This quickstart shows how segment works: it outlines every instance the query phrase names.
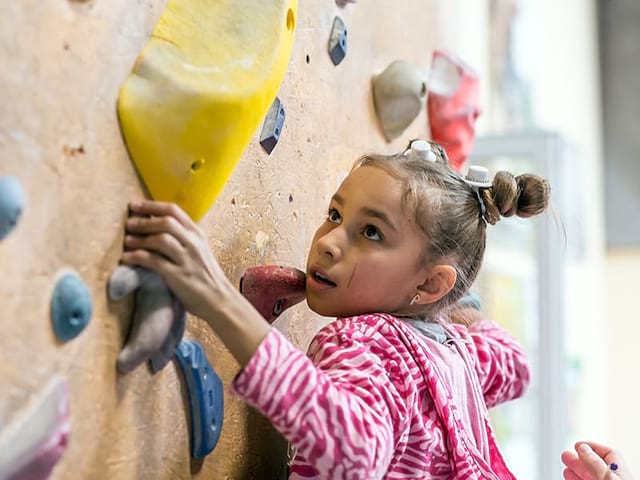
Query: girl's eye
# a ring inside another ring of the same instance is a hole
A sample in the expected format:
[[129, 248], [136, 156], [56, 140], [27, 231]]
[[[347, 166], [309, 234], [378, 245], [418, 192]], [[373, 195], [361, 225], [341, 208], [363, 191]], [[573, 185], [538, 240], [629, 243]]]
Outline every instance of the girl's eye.
[[380, 234], [377, 228], [373, 226], [369, 225], [364, 228], [363, 235], [368, 239], [378, 241], [382, 239]]
[[341, 217], [338, 211], [334, 208], [330, 208], [328, 211], [327, 218], [330, 222], [338, 224], [341, 223]]

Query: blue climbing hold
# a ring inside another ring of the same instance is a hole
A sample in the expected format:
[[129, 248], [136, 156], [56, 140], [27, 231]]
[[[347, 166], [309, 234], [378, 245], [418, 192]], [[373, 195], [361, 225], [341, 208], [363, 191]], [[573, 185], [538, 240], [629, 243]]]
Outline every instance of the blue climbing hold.
[[17, 224], [23, 210], [25, 202], [25, 194], [18, 180], [10, 176], [2, 176], [0, 179], [0, 240], [4, 239]]
[[58, 281], [54, 289], [51, 304], [51, 317], [54, 331], [57, 337], [62, 341], [67, 341], [72, 339], [78, 335], [86, 326], [89, 322], [92, 314], [92, 303], [90, 291], [82, 279], [76, 273], [67, 273]]
[[280, 99], [276, 96], [265, 118], [260, 138], [260, 143], [268, 155], [273, 151], [280, 137], [282, 130], [286, 114], [284, 108]]
[[223, 419], [223, 386], [220, 379], [212, 368], [201, 345], [197, 342], [192, 340], [182, 340], [176, 352], [176, 356], [183, 372], [188, 391], [191, 413], [191, 452], [193, 458], [203, 458], [213, 450], [218, 442], [222, 427]]
[[334, 65], [340, 64], [345, 57], [347, 52], [347, 29], [341, 17], [335, 16], [329, 40], [328, 49], [329, 55]]
[[482, 308], [480, 297], [478, 293], [474, 291], [468, 291], [465, 296], [462, 297], [459, 301], [460, 304], [465, 307], [469, 307], [477, 310], [481, 310]]

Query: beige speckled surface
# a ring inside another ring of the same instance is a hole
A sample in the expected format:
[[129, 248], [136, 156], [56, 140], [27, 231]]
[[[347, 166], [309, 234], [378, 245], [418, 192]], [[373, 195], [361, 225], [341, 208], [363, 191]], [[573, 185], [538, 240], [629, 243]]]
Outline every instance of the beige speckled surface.
[[[285, 444], [263, 419], [232, 396], [226, 396], [224, 429], [217, 449], [203, 462], [190, 462], [188, 443], [188, 411], [182, 383], [174, 362], [154, 377], [143, 367], [124, 377], [116, 375], [115, 365], [131, 305], [106, 303], [106, 281], [119, 259], [127, 201], [144, 195], [122, 142], [115, 113], [117, 92], [165, 5], [159, 0], [22, 0], [0, 3], [0, 97], [0, 175], [16, 175], [28, 194], [28, 206], [17, 229], [0, 244], [0, 288], [2, 361], [0, 365], [0, 426], [8, 423], [55, 372], [69, 379], [72, 434], [69, 448], [54, 473], [54, 479], [178, 479], [194, 477], [220, 479], [267, 479], [283, 477]], [[219, 199], [200, 224], [208, 231], [211, 247], [235, 283], [247, 266], [278, 262], [303, 268], [310, 239], [339, 180], [358, 155], [367, 151], [392, 152], [401, 149], [409, 138], [428, 135], [424, 110], [396, 143], [386, 144], [374, 116], [369, 80], [393, 60], [402, 58], [427, 68], [437, 37], [437, 1], [403, 0], [392, 5], [386, 0], [362, 0], [341, 10], [330, 0], [301, 0], [291, 65], [279, 93], [287, 113], [281, 140], [270, 157], [260, 149], [257, 132]], [[91, 287], [95, 311], [88, 329], [67, 344], [57, 344], [50, 327], [48, 312], [50, 295], [60, 270], [73, 267]], [[187, 335], [200, 340], [226, 387], [238, 369], [235, 362], [200, 320], [191, 318]], [[310, 314], [301, 304], [275, 323], [295, 343], [304, 348], [324, 320]], [[335, 68], [325, 51], [334, 14], [341, 14], [348, 28], [348, 54], [343, 62]]]

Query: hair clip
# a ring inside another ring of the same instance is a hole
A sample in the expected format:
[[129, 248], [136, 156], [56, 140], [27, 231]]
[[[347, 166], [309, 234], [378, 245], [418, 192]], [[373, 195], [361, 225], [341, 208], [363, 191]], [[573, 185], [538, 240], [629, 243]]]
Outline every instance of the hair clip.
[[424, 140], [415, 140], [411, 142], [410, 146], [403, 154], [406, 156], [410, 156], [419, 159], [432, 162], [437, 162], [437, 157], [433, 151], [430, 143]]
[[466, 174], [463, 180], [472, 187], [478, 199], [481, 208], [481, 212], [483, 219], [486, 211], [486, 206], [482, 196], [480, 193], [480, 188], [488, 188], [492, 187], [492, 182], [489, 178], [489, 170], [485, 167], [474, 165], [470, 165]]
[[471, 165], [468, 169], [467, 173], [463, 179], [468, 184], [474, 187], [481, 188], [488, 188], [492, 187], [492, 182], [489, 178], [489, 170], [484, 167], [476, 165]]

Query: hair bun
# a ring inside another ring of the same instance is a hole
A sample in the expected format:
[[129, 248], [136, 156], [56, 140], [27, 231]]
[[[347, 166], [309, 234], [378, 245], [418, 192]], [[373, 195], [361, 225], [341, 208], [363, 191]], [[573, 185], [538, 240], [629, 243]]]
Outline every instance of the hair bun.
[[481, 191], [486, 208], [484, 219], [492, 225], [498, 222], [501, 216], [508, 217], [515, 215], [526, 218], [539, 214], [547, 209], [550, 192], [550, 186], [547, 180], [539, 176], [531, 174], [523, 174], [515, 177], [508, 171], [498, 171], [494, 177], [492, 187]]
[[525, 218], [540, 214], [545, 211], [548, 206], [550, 191], [550, 186], [548, 181], [540, 176], [529, 174], [524, 174], [516, 177], [518, 184], [519, 194], [518, 198], [516, 215]]

